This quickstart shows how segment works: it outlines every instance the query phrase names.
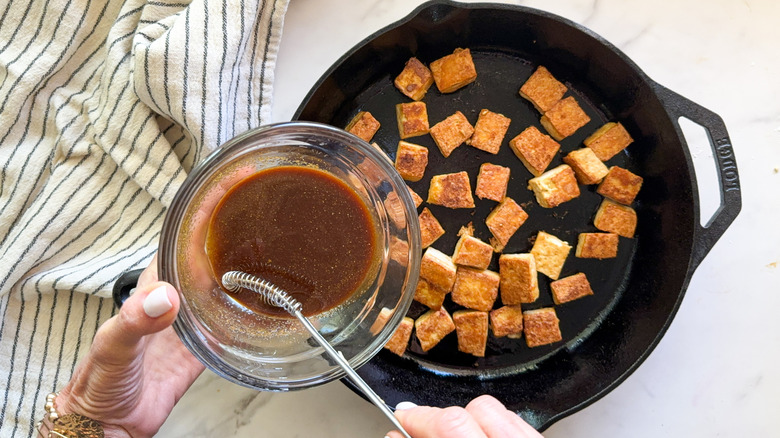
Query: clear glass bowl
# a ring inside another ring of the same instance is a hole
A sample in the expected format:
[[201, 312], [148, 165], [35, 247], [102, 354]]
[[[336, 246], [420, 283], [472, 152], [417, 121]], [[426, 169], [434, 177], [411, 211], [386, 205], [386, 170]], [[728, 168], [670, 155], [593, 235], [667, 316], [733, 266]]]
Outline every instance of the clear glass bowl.
[[349, 299], [329, 311], [311, 316], [310, 320], [355, 369], [365, 363], [379, 351], [403, 318], [412, 300], [419, 272], [421, 248], [417, 212], [406, 185], [386, 155], [360, 139], [339, 129], [317, 123], [290, 122], [262, 127], [234, 138], [215, 151], [193, 170], [175, 196], [163, 225], [158, 262], [160, 279], [172, 283], [180, 293], [181, 307], [174, 329], [188, 349], [213, 372], [235, 383], [262, 390], [283, 391], [304, 388], [325, 383], [344, 376], [343, 371], [330, 361], [297, 320], [253, 313], [233, 300], [221, 290], [211, 272], [205, 250], [205, 242], [209, 219], [217, 203], [235, 183], [260, 170], [278, 166], [306, 166], [326, 171], [342, 180], [361, 196], [373, 215], [380, 235], [378, 260], [367, 279]]

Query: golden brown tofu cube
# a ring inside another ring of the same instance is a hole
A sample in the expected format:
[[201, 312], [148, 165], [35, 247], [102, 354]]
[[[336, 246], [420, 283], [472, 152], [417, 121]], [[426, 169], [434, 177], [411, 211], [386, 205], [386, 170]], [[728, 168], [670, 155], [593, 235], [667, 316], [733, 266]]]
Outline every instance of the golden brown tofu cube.
[[467, 172], [463, 171], [462, 172], [438, 175], [433, 176], [431, 180], [428, 195], [427, 202], [431, 204], [439, 205], [450, 208], [474, 208], [475, 204], [472, 196], [470, 182]]
[[399, 174], [406, 180], [414, 182], [420, 180], [423, 176], [428, 163], [428, 150], [426, 147], [399, 140], [399, 142], [396, 154], [395, 167]]
[[510, 177], [510, 168], [488, 163], [483, 163], [480, 167], [475, 192], [476, 196], [481, 199], [489, 199], [498, 202], [502, 201], [506, 195], [507, 188]]
[[437, 88], [442, 93], [451, 93], [476, 80], [477, 74], [475, 66], [469, 49], [458, 48], [451, 54], [432, 62], [430, 66]]
[[586, 147], [571, 152], [563, 158], [564, 163], [568, 164], [574, 171], [578, 181], [582, 184], [588, 185], [598, 183], [607, 175], [608, 171], [606, 166], [595, 154], [591, 149]]
[[578, 197], [580, 193], [577, 180], [573, 170], [570, 166], [564, 164], [546, 172], [539, 176], [529, 180], [528, 187], [534, 192], [537, 201], [543, 208], [552, 208]]
[[372, 142], [371, 145], [373, 147], [383, 155], [388, 161], [392, 162], [392, 161], [385, 151], [378, 143], [374, 142]]
[[397, 228], [404, 228], [406, 225], [406, 217], [403, 204], [397, 193], [394, 191], [388, 193], [383, 203], [388, 216]]
[[539, 112], [543, 113], [548, 110], [561, 99], [567, 90], [567, 87], [556, 79], [544, 66], [539, 66], [523, 85], [520, 90], [519, 94], [524, 98], [530, 101]]
[[467, 143], [476, 148], [492, 154], [497, 154], [503, 141], [505, 135], [512, 120], [503, 115], [492, 112], [486, 109], [482, 109], [475, 125], [473, 134]]
[[643, 182], [643, 178], [627, 170], [617, 166], [614, 166], [610, 168], [608, 173], [597, 189], [598, 193], [612, 200], [622, 204], [629, 205], [633, 202], [641, 187]]
[[476, 269], [462, 266], [457, 269], [457, 276], [452, 291], [451, 297], [454, 302], [460, 305], [471, 309], [485, 311], [491, 310], [497, 297], [500, 278], [498, 273], [492, 271]]
[[466, 117], [459, 111], [456, 112], [442, 121], [436, 124], [430, 129], [430, 133], [436, 144], [444, 157], [449, 157], [453, 150], [457, 148], [472, 136], [474, 129]]
[[558, 305], [564, 303], [578, 299], [589, 295], [593, 295], [593, 291], [588, 280], [584, 273], [579, 273], [551, 282], [550, 285], [554, 303]]
[[402, 356], [406, 350], [409, 342], [414, 324], [414, 320], [409, 317], [404, 317], [395, 332], [385, 345], [384, 347], [397, 355]]
[[396, 262], [402, 266], [407, 266], [410, 260], [409, 247], [408, 241], [399, 238], [395, 236], [391, 236], [390, 242], [389, 255], [390, 259]]
[[573, 134], [579, 129], [586, 125], [590, 121], [590, 117], [585, 113], [577, 102], [574, 97], [570, 96], [559, 101], [541, 117], [541, 123], [552, 137], [559, 141]]
[[456, 279], [457, 269], [455, 265], [452, 261], [451, 257], [432, 247], [428, 247], [425, 251], [421, 259], [420, 266], [420, 277], [428, 281], [434, 287], [445, 292], [449, 292], [452, 288]]
[[492, 259], [493, 249], [490, 245], [477, 238], [467, 234], [463, 234], [458, 241], [455, 248], [452, 259], [455, 265], [468, 266], [480, 269], [487, 269]]
[[429, 126], [426, 103], [422, 102], [413, 102], [409, 103], [401, 103], [396, 105], [397, 124], [401, 139], [423, 135], [429, 133]]
[[623, 150], [634, 141], [621, 123], [609, 122], [600, 128], [584, 140], [584, 144], [593, 150], [596, 155], [600, 160], [605, 162]]
[[528, 218], [528, 214], [515, 201], [506, 196], [497, 207], [492, 210], [485, 220], [486, 225], [493, 235], [495, 240], [492, 243], [497, 252], [502, 251], [512, 237], [519, 228]]
[[559, 320], [554, 308], [543, 308], [523, 312], [525, 337], [528, 347], [535, 347], [561, 341], [562, 337], [559, 325]]
[[614, 233], [631, 239], [634, 235], [637, 223], [637, 215], [633, 208], [616, 203], [608, 199], [604, 199], [597, 212], [594, 219], [594, 226], [602, 231]]
[[452, 317], [456, 330], [458, 341], [458, 350], [464, 353], [471, 354], [477, 357], [484, 357], [486, 348], [488, 332], [488, 315], [487, 311], [461, 310], [453, 313]]
[[384, 307], [380, 311], [376, 319], [370, 328], [370, 332], [374, 335], [377, 335], [384, 327], [389, 319], [393, 315], [394, 311], [391, 309]]
[[417, 209], [423, 203], [423, 199], [413, 190], [409, 187], [407, 187], [412, 198], [415, 206]]
[[518, 305], [522, 303], [531, 303], [537, 300], [539, 296], [539, 291], [537, 271], [535, 259], [533, 255], [529, 253], [524, 253], [520, 254], [502, 254], [499, 258], [500, 290], [502, 303], [506, 305]]
[[441, 307], [437, 310], [430, 310], [418, 318], [415, 322], [415, 327], [416, 335], [423, 351], [428, 351], [435, 346], [446, 336], [450, 333], [455, 330], [455, 325], [450, 315], [444, 307]]
[[421, 237], [421, 242], [422, 248], [426, 248], [429, 246], [439, 238], [445, 234], [445, 230], [444, 229], [428, 208], [424, 208], [422, 212], [420, 213], [419, 218]]
[[561, 240], [554, 236], [543, 231], [539, 231], [531, 251], [535, 261], [537, 270], [552, 279], [557, 280], [570, 251], [572, 247], [566, 242]]
[[394, 84], [398, 90], [408, 97], [416, 101], [421, 100], [425, 95], [427, 91], [433, 83], [433, 77], [431, 71], [421, 62], [417, 58], [413, 57], [407, 61], [403, 70], [394, 80]]
[[512, 150], [530, 172], [535, 176], [540, 176], [547, 168], [560, 149], [560, 144], [551, 137], [541, 132], [534, 126], [530, 126], [521, 133], [512, 139], [509, 144]]
[[575, 252], [575, 256], [579, 258], [591, 258], [600, 259], [615, 258], [617, 255], [619, 239], [617, 234], [611, 233], [581, 233], [578, 237], [578, 243]]
[[415, 300], [428, 307], [435, 310], [441, 307], [448, 292], [439, 289], [435, 287], [429, 282], [421, 277], [418, 281], [415, 292], [414, 299]]
[[375, 119], [371, 113], [365, 111], [361, 111], [352, 119], [346, 127], [345, 130], [353, 134], [367, 142], [371, 140], [380, 127], [379, 121]]
[[490, 326], [495, 337], [520, 338], [523, 330], [523, 313], [520, 305], [506, 305], [491, 311], [489, 315], [490, 319]]

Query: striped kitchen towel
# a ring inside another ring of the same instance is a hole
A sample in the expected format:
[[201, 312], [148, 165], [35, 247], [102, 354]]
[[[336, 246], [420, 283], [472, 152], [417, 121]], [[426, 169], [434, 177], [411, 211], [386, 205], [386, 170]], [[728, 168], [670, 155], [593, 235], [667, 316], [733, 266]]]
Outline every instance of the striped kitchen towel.
[[191, 167], [224, 141], [245, 130], [270, 122], [273, 74], [287, 0], [0, 0], [0, 317], [0, 437], [34, 436], [34, 422], [41, 416], [44, 396], [67, 382], [78, 359], [85, 353], [99, 324], [115, 313], [111, 301], [106, 299], [115, 280], [124, 270], [146, 266], [155, 252], [166, 208]]

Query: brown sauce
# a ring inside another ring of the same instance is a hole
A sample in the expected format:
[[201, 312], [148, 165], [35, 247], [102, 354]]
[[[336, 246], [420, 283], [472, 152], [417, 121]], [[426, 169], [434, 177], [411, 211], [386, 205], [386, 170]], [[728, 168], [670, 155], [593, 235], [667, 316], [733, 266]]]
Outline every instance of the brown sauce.
[[[378, 235], [372, 215], [358, 194], [339, 179], [323, 171], [306, 167], [286, 166], [263, 170], [244, 179], [231, 188], [220, 201], [212, 214], [206, 240], [206, 250], [214, 276], [219, 280], [226, 271], [239, 270], [261, 277], [288, 292], [302, 304], [303, 314], [309, 316], [329, 310], [348, 299], [360, 286], [371, 271], [377, 257]], [[278, 316], [286, 316], [286, 311], [265, 304], [256, 293], [241, 289], [236, 292], [228, 292], [234, 299], [253, 311]]]

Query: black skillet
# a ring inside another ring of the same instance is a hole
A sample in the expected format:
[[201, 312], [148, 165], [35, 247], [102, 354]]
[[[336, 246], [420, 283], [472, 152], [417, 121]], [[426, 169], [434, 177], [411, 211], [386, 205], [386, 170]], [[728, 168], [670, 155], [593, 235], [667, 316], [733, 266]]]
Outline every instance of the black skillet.
[[[442, 95], [433, 86], [425, 97], [432, 125], [459, 109], [474, 123], [481, 108], [488, 108], [513, 119], [500, 153], [494, 156], [463, 145], [445, 161], [428, 135], [409, 139], [430, 149], [428, 170], [423, 180], [409, 185], [424, 197], [432, 174], [467, 170], [473, 186], [480, 163], [486, 161], [511, 167], [512, 173], [508, 194], [525, 207], [530, 217], [510, 242], [505, 252], [528, 252], [532, 238], [540, 228], [574, 244], [579, 232], [595, 231], [591, 219], [601, 199], [592, 186], [581, 186], [582, 197], [551, 210], [540, 208], [525, 185], [531, 175], [509, 149], [506, 142], [530, 124], [540, 127], [538, 112], [516, 92], [537, 65], [543, 65], [566, 84], [593, 121], [562, 142], [561, 152], [549, 168], [560, 164], [562, 155], [581, 146], [584, 138], [607, 121], [621, 121], [636, 140], [627, 150], [606, 164], [623, 166], [644, 177], [644, 185], [635, 203], [639, 223], [635, 239], [621, 239], [618, 259], [601, 261], [568, 258], [562, 276], [584, 271], [590, 280], [596, 295], [556, 307], [564, 340], [554, 345], [530, 349], [520, 340], [489, 338], [487, 354], [482, 360], [457, 352], [455, 333], [425, 354], [414, 339], [403, 358], [384, 350], [358, 372], [391, 407], [403, 400], [434, 406], [464, 405], [478, 394], [492, 393], [540, 430], [602, 397], [626, 378], [653, 350], [670, 324], [696, 267], [739, 213], [741, 196], [735, 158], [722, 118], [652, 81], [617, 48], [582, 26], [552, 14], [523, 7], [493, 4], [464, 4], [436, 1], [422, 5], [407, 17], [367, 38], [337, 61], [312, 88], [294, 117], [344, 127], [358, 110], [369, 110], [383, 125], [374, 139], [393, 159], [398, 139], [393, 106], [408, 101], [391, 83], [409, 57], [415, 56], [426, 64], [461, 47], [471, 48], [478, 73], [477, 81], [452, 94]], [[683, 116], [703, 126], [709, 134], [719, 173], [721, 206], [707, 226], [701, 226], [697, 185], [690, 153], [678, 123]], [[477, 236], [486, 239], [491, 235], [480, 221], [496, 203], [477, 200], [476, 210], [452, 210], [429, 206], [448, 232], [432, 246], [451, 254], [459, 227], [474, 219]], [[552, 306], [548, 279], [540, 274], [541, 298], [525, 309]], [[408, 313], [414, 318], [426, 309], [416, 303]], [[458, 308], [447, 300], [449, 310]]]

